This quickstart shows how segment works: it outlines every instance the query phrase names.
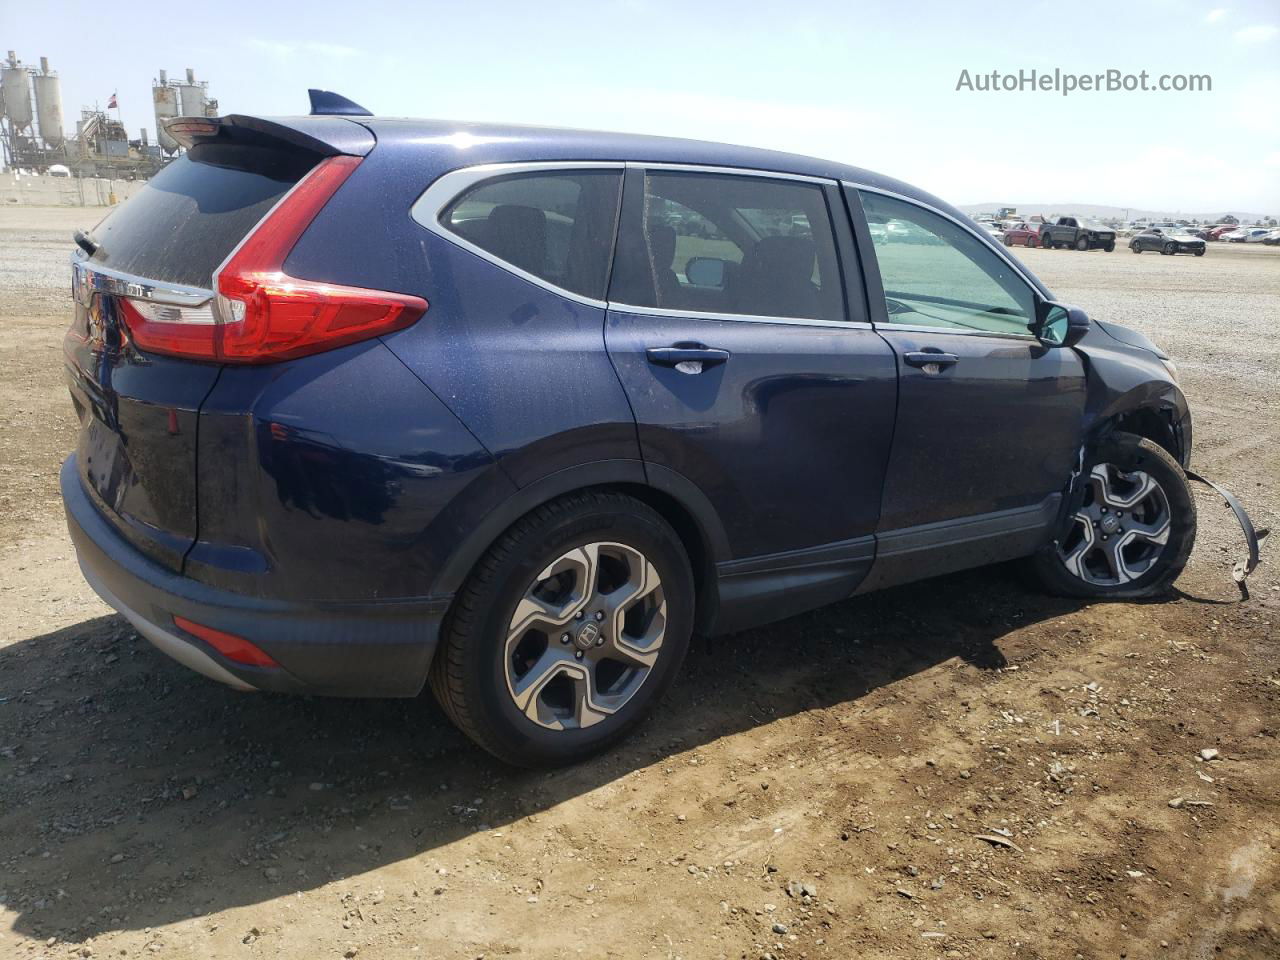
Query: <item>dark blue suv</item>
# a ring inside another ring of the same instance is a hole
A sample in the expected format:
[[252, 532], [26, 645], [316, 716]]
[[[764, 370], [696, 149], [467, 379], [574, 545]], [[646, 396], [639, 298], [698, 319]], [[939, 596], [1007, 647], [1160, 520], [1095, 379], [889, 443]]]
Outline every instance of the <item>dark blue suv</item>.
[[171, 122], [188, 151], [78, 243], [65, 368], [82, 431], [61, 476], [68, 521], [86, 578], [148, 640], [193, 669], [240, 689], [360, 696], [415, 697], [428, 682], [452, 719], [480, 745], [514, 764], [573, 761], [623, 736], [672, 683], [692, 635], [737, 631], [878, 588], [1021, 557], [1051, 591], [1082, 596], [1143, 596], [1165, 589], [1181, 571], [1195, 538], [1195, 513], [1186, 478], [1192, 422], [1171, 361], [1140, 334], [1060, 305], [1029, 271], [950, 205], [899, 181], [848, 166], [778, 153], [699, 142], [511, 126], [316, 115], [282, 120], [237, 116]]

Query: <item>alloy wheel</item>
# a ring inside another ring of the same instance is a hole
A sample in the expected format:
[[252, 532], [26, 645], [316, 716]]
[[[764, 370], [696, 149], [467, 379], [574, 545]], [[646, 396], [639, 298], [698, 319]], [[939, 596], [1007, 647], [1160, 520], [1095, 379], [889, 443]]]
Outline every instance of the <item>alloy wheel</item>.
[[569, 550], [544, 568], [525, 591], [515, 609], [507, 631], [503, 660], [508, 691], [517, 709], [533, 722], [552, 731], [585, 728], [603, 721], [623, 707], [647, 680], [660, 655], [666, 629], [667, 612], [662, 583], [655, 566], [640, 550], [618, 542], [594, 542]]
[[1165, 549], [1170, 535], [1171, 513], [1167, 496], [1160, 484], [1146, 472], [1138, 470], [1127, 473], [1110, 464], [1097, 464], [1089, 473], [1083, 506], [1073, 515], [1071, 528], [1058, 545], [1059, 557], [1068, 571], [1085, 582], [1099, 586], [1112, 586], [1130, 583], [1150, 571]]

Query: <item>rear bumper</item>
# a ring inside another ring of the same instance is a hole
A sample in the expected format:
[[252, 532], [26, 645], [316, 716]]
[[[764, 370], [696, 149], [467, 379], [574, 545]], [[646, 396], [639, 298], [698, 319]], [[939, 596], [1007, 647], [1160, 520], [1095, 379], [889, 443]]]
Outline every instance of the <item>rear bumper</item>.
[[[195, 671], [239, 689], [345, 696], [405, 697], [418, 695], [424, 683], [450, 597], [354, 602], [344, 601], [284, 602], [217, 589], [159, 567], [118, 534], [93, 505], [82, 487], [73, 454], [63, 465], [60, 482], [68, 526], [85, 578], [102, 599], [126, 617], [144, 637], [167, 654]], [[229, 660], [203, 641], [184, 632], [174, 624], [174, 615], [248, 639], [280, 664], [279, 668], [251, 667]]]

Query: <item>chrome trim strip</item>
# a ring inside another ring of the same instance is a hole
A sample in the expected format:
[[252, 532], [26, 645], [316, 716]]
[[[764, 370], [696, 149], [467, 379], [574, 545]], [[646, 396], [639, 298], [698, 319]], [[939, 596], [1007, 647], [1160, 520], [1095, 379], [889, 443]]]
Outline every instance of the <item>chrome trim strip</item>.
[[214, 295], [211, 289], [161, 282], [93, 264], [77, 252], [73, 252], [70, 258], [73, 271], [73, 293], [80, 303], [87, 305], [86, 294], [93, 292], [100, 292], [179, 307], [199, 307], [211, 301]]
[[873, 329], [872, 324], [859, 321], [833, 321], [814, 318], [798, 318], [694, 311], [634, 305], [611, 301], [607, 305], [610, 310], [648, 316], [710, 321], [736, 321], [790, 325], [830, 327], [837, 329]]
[[584, 296], [551, 283], [501, 259], [445, 227], [440, 220], [447, 206], [469, 188], [485, 180], [507, 175], [534, 172], [556, 172], [566, 170], [603, 170], [622, 171], [626, 164], [616, 161], [536, 161], [528, 162], [485, 164], [453, 170], [442, 175], [430, 184], [410, 208], [410, 217], [426, 229], [514, 275], [572, 301], [601, 309], [607, 309], [606, 301]]
[[985, 243], [989, 248], [998, 253], [1001, 257], [1030, 287], [1035, 297], [1043, 297], [1038, 288], [1014, 259], [1008, 254], [1003, 246], [996, 243], [973, 225], [967, 224], [945, 211], [923, 201], [885, 189], [850, 181], [840, 181], [843, 185], [859, 191], [874, 193], [889, 197], [929, 211], [950, 221]]
[[628, 161], [625, 166], [630, 169], [735, 175], [806, 182], [821, 185], [835, 185], [839, 182], [834, 178], [826, 178], [753, 168], [731, 167], [696, 164], [686, 164], [667, 162], [658, 162]]
[[1041, 342], [1029, 332], [1024, 334], [1011, 332], [976, 330], [959, 327], [951, 327], [939, 325], [917, 324], [896, 324], [891, 320], [879, 325], [879, 329], [885, 332], [911, 332], [929, 334], [956, 334], [969, 336]]

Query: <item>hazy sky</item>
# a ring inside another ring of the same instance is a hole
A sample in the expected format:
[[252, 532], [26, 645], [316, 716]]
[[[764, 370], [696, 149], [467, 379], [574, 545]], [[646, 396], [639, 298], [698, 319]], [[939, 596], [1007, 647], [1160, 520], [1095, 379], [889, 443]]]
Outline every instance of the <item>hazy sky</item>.
[[[273, 115], [307, 112], [306, 87], [335, 89], [382, 115], [504, 120], [686, 136], [765, 146], [836, 159], [899, 176], [957, 203], [1000, 201], [1083, 202], [1201, 212], [1232, 209], [1280, 215], [1280, 3], [1275, 0], [1128, 0], [985, 0], [981, 3], [859, 3], [848, 0], [599, 0], [588, 2], [353, 3], [227, 0], [199, 4], [200, 16], [186, 20], [191, 3], [2, 3], [0, 43], [33, 65], [44, 54], [61, 74], [68, 129], [83, 104], [102, 103], [116, 90], [131, 137], [144, 125], [154, 134], [149, 84], [163, 66], [172, 77], [193, 66], [226, 111]], [[1212, 92], [996, 92], [956, 92], [959, 75], [1034, 69], [1091, 73], [1210, 74]]]

